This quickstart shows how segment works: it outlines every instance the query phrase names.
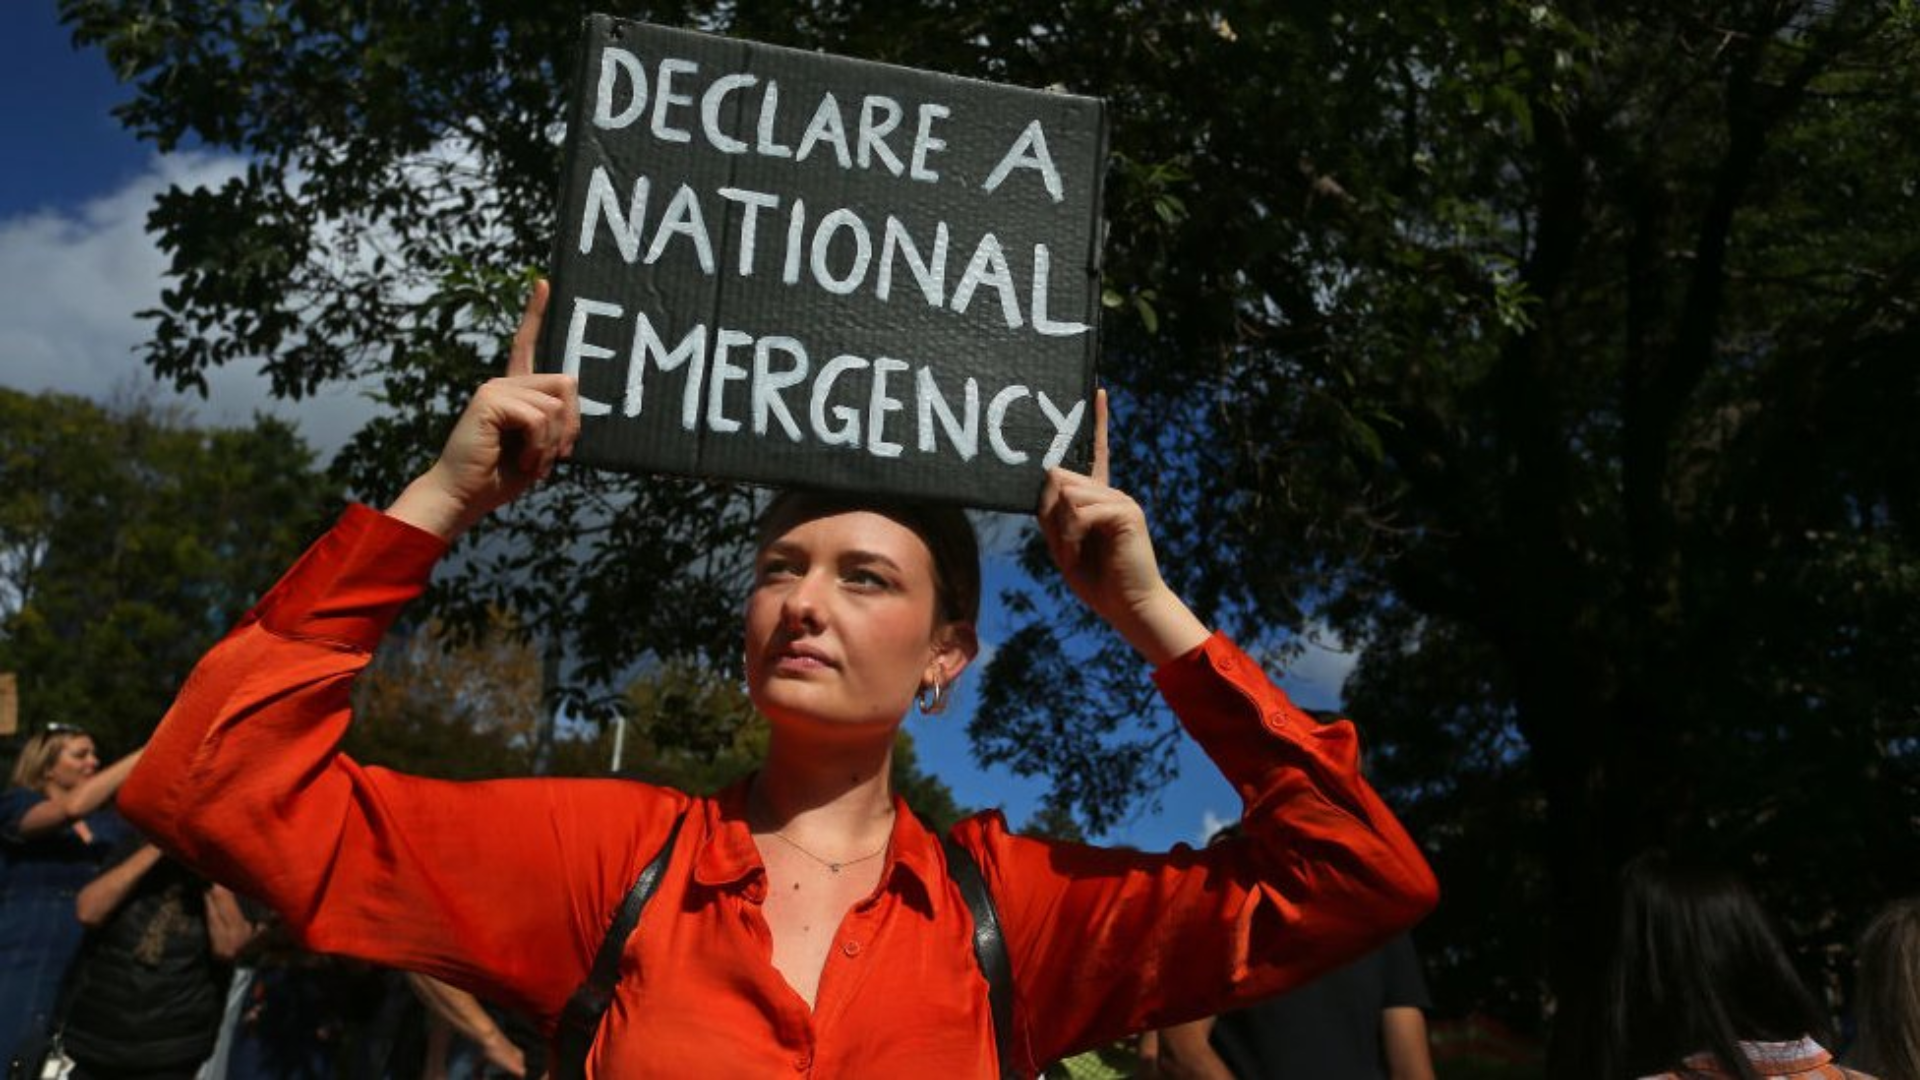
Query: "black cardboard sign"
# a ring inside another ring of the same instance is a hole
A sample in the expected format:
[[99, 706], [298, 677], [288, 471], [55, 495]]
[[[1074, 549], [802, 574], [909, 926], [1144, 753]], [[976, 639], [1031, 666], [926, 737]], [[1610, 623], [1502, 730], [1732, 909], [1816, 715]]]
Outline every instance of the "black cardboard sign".
[[1099, 312], [1098, 255], [1106, 139], [1104, 102], [594, 16], [587, 21], [572, 116], [541, 366], [580, 376], [585, 424], [575, 461], [642, 471], [907, 495], [1004, 510], [1029, 511], [1052, 464], [1085, 469], [1091, 453], [1093, 369]]

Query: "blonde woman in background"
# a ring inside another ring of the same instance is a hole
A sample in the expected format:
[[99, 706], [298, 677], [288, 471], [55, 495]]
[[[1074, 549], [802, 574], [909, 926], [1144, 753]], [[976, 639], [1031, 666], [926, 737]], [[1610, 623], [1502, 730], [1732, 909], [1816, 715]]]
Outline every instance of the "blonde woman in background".
[[78, 726], [56, 723], [27, 738], [16, 761], [10, 786], [0, 798], [0, 1053], [8, 1064], [17, 1060], [37, 1069], [61, 979], [82, 937], [82, 927], [75, 913], [75, 896], [91, 880], [125, 827], [116, 815], [102, 812], [141, 755], [138, 750], [102, 770], [93, 738]]

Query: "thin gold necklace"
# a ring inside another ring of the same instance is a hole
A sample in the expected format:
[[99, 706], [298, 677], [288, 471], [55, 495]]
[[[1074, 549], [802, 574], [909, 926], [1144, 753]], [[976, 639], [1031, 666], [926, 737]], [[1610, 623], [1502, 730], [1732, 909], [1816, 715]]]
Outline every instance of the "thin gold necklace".
[[829, 869], [833, 874], [839, 874], [843, 867], [852, 865], [873, 859], [883, 854], [890, 844], [890, 837], [877, 849], [867, 854], [840, 861], [834, 861], [821, 857], [787, 836], [781, 831], [776, 829], [771, 831], [771, 835], [781, 840], [809, 858]]

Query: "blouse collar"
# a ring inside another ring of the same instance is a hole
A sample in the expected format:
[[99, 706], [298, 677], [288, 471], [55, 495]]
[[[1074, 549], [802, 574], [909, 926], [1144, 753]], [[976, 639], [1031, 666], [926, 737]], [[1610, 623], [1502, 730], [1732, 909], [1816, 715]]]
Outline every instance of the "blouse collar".
[[[702, 886], [717, 889], [743, 889], [755, 902], [765, 898], [765, 868], [748, 824], [747, 795], [754, 774], [749, 773], [705, 801], [708, 819], [705, 840], [695, 859], [692, 878]], [[933, 892], [932, 884], [942, 876], [939, 838], [922, 823], [897, 792], [893, 797], [895, 816], [878, 892], [890, 888], [908, 898], [917, 893], [924, 904]]]

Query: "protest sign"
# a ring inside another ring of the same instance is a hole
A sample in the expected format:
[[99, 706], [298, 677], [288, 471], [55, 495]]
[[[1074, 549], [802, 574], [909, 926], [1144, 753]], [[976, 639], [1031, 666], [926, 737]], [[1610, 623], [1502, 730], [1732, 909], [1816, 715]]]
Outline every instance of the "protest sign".
[[802, 485], [930, 498], [996, 509], [1032, 510], [1048, 466], [1085, 468], [1090, 456], [1105, 125], [1103, 102], [595, 16], [587, 21], [569, 124], [567, 158], [541, 366], [580, 377], [584, 423], [576, 462], [778, 485]]

